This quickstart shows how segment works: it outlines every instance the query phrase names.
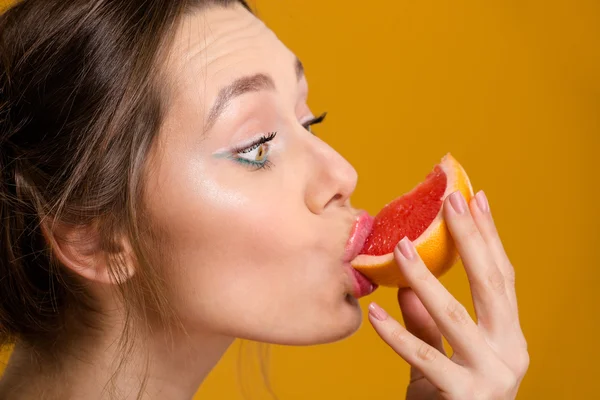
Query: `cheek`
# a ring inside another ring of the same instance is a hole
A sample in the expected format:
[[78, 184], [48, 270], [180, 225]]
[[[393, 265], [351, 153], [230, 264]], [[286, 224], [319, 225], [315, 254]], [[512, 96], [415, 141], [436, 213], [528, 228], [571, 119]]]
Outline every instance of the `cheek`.
[[[302, 315], [313, 307], [329, 311], [341, 296], [343, 288], [341, 267], [335, 261], [335, 249], [311, 222], [310, 217], [290, 218], [291, 210], [282, 208], [282, 203], [270, 205], [262, 200], [256, 202], [259, 206], [240, 209], [224, 209], [213, 206], [208, 213], [200, 212], [171, 225], [171, 237], [175, 239], [174, 246], [173, 265], [165, 266], [169, 270], [168, 281], [174, 296], [174, 305], [189, 327], [203, 325], [217, 327], [229, 324], [232, 317], [235, 321], [236, 327], [259, 323], [267, 326], [271, 317], [293, 314]], [[234, 329], [228, 326], [224, 330]]]
[[187, 234], [172, 233], [176, 239], [174, 256], [180, 267], [178, 273], [181, 277], [182, 283], [198, 285], [212, 292], [212, 289], [244, 291], [268, 290], [272, 293], [279, 288], [293, 288], [293, 285], [316, 284], [330, 268], [324, 265], [330, 263], [328, 257], [331, 253], [331, 249], [311, 231], [308, 225], [283, 217], [279, 208], [267, 207], [269, 211], [262, 209], [248, 207], [243, 210], [225, 211], [213, 208], [210, 217], [202, 218], [188, 218], [182, 222], [196, 228], [184, 228]]
[[232, 171], [228, 171], [230, 176], [214, 176], [210, 179], [197, 177], [207, 176], [206, 171], [190, 170], [187, 178], [179, 172], [164, 180], [163, 187], [155, 192], [153, 212], [171, 250], [170, 263], [163, 266], [172, 304], [180, 317], [189, 326], [208, 326], [225, 331], [256, 325], [269, 326], [273, 323], [279, 323], [290, 313], [299, 317], [298, 322], [313, 318], [321, 312], [332, 314], [343, 296], [343, 274], [337, 253], [341, 248], [339, 240], [322, 226], [322, 219], [310, 213], [304, 206], [296, 189], [277, 185], [277, 195], [273, 195], [265, 185], [250, 185], [248, 178], [232, 183]]

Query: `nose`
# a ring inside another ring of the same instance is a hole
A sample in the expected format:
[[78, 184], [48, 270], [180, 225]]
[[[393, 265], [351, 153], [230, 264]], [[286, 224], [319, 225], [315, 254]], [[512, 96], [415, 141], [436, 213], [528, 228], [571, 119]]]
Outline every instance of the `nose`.
[[320, 214], [330, 207], [341, 206], [349, 206], [349, 200], [356, 187], [358, 176], [356, 171], [352, 165], [340, 154], [319, 138], [313, 136], [309, 145], [311, 176], [308, 183], [305, 194], [305, 202], [310, 210], [315, 214]]

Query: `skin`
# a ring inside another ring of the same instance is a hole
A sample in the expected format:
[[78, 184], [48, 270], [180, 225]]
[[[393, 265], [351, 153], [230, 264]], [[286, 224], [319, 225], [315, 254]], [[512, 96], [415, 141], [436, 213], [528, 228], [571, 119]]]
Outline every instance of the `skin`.
[[[189, 330], [205, 331], [207, 327], [218, 334], [275, 343], [298, 345], [332, 341], [345, 337], [360, 326], [361, 314], [358, 304], [348, 296], [352, 289], [352, 282], [341, 262], [345, 245], [357, 213], [350, 205], [349, 198], [357, 184], [357, 172], [342, 156], [301, 124], [315, 116], [307, 106], [308, 85], [303, 75], [299, 80], [295, 69], [296, 57], [262, 22], [240, 6], [232, 9], [216, 8], [186, 20], [177, 34], [166, 72], [171, 82], [172, 99], [155, 159], [157, 166], [148, 183], [148, 202], [153, 221], [166, 238], [175, 259], [167, 267], [171, 287], [176, 288], [173, 304]], [[275, 88], [254, 91], [235, 98], [208, 131], [203, 129], [220, 90], [236, 80], [261, 73], [272, 78]], [[262, 169], [242, 164], [224, 155], [234, 153], [233, 149], [276, 131], [276, 137], [261, 149], [235, 156], [255, 161], [269, 159], [270, 168]], [[264, 157], [258, 151], [269, 151]]]
[[[377, 332], [387, 344], [411, 365], [411, 380], [407, 392], [406, 400], [514, 399], [529, 366], [527, 343], [520, 326], [515, 287], [515, 271], [504, 249], [493, 220], [485, 193], [480, 190], [468, 205], [460, 192], [453, 193], [444, 200], [444, 216], [462, 259], [470, 283], [477, 321], [473, 321], [466, 310], [429, 271], [408, 239], [403, 239], [394, 250], [394, 256], [412, 289], [398, 291], [398, 298], [406, 326], [401, 325], [373, 302], [369, 307], [369, 319]], [[441, 337], [447, 338], [454, 352], [451, 357], [447, 357]]]
[[[297, 76], [295, 55], [259, 20], [239, 6], [228, 8], [213, 8], [184, 18], [163, 69], [170, 92], [169, 107], [151, 163], [146, 196], [149, 212], [172, 253], [166, 269], [170, 300], [186, 331], [168, 336], [158, 329], [148, 336], [143, 348], [133, 353], [126, 371], [115, 382], [120, 391], [134, 389], [143, 365], [142, 354], [150, 353], [147, 398], [190, 399], [235, 338], [290, 345], [326, 343], [348, 337], [361, 326], [361, 309], [352, 294], [352, 280], [342, 262], [342, 254], [357, 212], [348, 201], [357, 184], [357, 173], [343, 157], [302, 125], [315, 116], [306, 104], [308, 88], [305, 76]], [[518, 322], [512, 270], [490, 216], [471, 204], [471, 211], [459, 216], [444, 202], [445, 213], [471, 281], [479, 323], [475, 324], [460, 306], [447, 308], [456, 302], [418, 260], [405, 260], [397, 249], [394, 254], [414, 289], [399, 292], [399, 301], [408, 330], [371, 304], [369, 320], [385, 342], [414, 367], [408, 394], [409, 399], [513, 399], [528, 364], [526, 346]], [[79, 340], [70, 353], [64, 356], [62, 374], [31, 370], [29, 350], [17, 346], [0, 390], [0, 394], [11, 392], [14, 399], [30, 398], [43, 392], [50, 398], [102, 398], [103, 383], [109, 378], [123, 316], [115, 302], [102, 263], [87, 261], [77, 250], [59, 243], [59, 257], [67, 267], [86, 278], [108, 317], [99, 337]], [[205, 129], [212, 107], [221, 89], [237, 79], [260, 73], [272, 77], [274, 87], [236, 96], [209, 130]], [[272, 132], [278, 132], [269, 144], [258, 151], [236, 155], [232, 149]], [[236, 157], [264, 161], [265, 155], [272, 164], [264, 170], [235, 161]], [[447, 337], [457, 352], [450, 359], [442, 354], [441, 333]], [[84, 233], [66, 231], [63, 236], [73, 237]]]

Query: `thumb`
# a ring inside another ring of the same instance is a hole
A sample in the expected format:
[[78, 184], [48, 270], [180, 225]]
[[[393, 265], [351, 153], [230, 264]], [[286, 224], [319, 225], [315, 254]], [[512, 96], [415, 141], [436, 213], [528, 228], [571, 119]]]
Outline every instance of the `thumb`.
[[[403, 288], [398, 291], [398, 301], [407, 330], [425, 342], [437, 349], [443, 354], [447, 356], [446, 352], [443, 345], [442, 335], [437, 325], [421, 301], [411, 288]], [[411, 381], [417, 380], [423, 377], [422, 373], [411, 366]]]

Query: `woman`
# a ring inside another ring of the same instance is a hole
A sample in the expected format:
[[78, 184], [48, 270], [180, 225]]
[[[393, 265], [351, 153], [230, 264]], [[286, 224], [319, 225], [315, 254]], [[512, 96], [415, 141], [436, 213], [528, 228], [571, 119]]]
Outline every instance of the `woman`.
[[[243, 0], [189, 0], [171, 1], [129, 0], [23, 0], [5, 13], [0, 19], [0, 140], [2, 243], [0, 258], [0, 322], [2, 343], [15, 342], [15, 349], [0, 384], [1, 399], [189, 399], [235, 338], [290, 345], [326, 343], [350, 336], [362, 324], [358, 299], [375, 288], [361, 289], [347, 263], [357, 252], [345, 246], [359, 214], [348, 202], [358, 180], [356, 172], [341, 156], [311, 132], [311, 126], [323, 121], [306, 104], [308, 88], [301, 63], [251, 11]], [[529, 364], [526, 344], [519, 325], [512, 269], [496, 231], [482, 191], [468, 206], [459, 195], [451, 196], [443, 205], [470, 279], [479, 323], [471, 320], [465, 310], [426, 269], [406, 239], [394, 253], [413, 289], [400, 291], [398, 297], [408, 331], [373, 303], [368, 318], [383, 340], [413, 367], [407, 399], [513, 399]], [[444, 354], [442, 333], [456, 352], [450, 359]]]

